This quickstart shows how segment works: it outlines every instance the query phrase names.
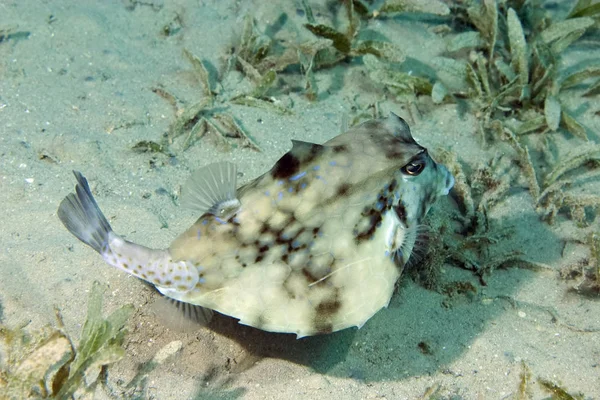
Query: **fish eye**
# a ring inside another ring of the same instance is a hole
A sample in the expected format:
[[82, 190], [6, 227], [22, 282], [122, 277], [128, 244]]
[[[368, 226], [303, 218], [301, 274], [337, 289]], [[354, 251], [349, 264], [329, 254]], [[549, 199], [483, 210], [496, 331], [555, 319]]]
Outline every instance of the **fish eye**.
[[422, 161], [412, 161], [403, 167], [402, 170], [403, 173], [408, 175], [415, 176], [419, 175], [423, 170], [426, 164]]

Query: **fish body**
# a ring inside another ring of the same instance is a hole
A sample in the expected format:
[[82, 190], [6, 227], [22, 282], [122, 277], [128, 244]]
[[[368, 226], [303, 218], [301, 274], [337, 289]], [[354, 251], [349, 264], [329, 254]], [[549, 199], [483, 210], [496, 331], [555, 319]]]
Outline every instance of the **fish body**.
[[424, 148], [415, 142], [406, 123], [393, 113], [387, 118], [363, 123], [321, 145], [294, 141], [292, 149], [278, 160], [271, 170], [247, 184], [236, 189], [236, 167], [229, 163], [213, 164], [193, 174], [182, 190], [182, 202], [195, 209], [201, 217], [165, 250], [154, 250], [126, 241], [113, 232], [97, 205], [84, 177], [77, 172], [76, 194], [71, 194], [60, 204], [58, 215], [70, 232], [101, 254], [108, 263], [154, 285], [162, 294], [177, 301], [204, 307], [237, 318], [241, 323], [268, 331], [296, 333], [299, 337], [331, 332], [354, 326], [360, 327], [379, 310], [388, 305], [396, 283], [415, 246], [417, 226], [436, 199], [448, 193], [455, 181], [447, 169], [433, 160]]

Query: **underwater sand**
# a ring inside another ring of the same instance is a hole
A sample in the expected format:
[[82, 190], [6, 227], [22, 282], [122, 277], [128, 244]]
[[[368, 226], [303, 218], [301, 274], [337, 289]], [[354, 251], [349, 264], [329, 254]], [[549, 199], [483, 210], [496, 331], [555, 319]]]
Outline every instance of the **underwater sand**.
[[[524, 362], [532, 372], [532, 399], [549, 396], [535, 382], [540, 377], [560, 384], [572, 393], [583, 392], [588, 398], [600, 398], [600, 302], [569, 293], [572, 283], [559, 279], [558, 270], [590, 256], [587, 247], [577, 242], [586, 235], [562, 214], [552, 227], [539, 220], [526, 187], [518, 188], [490, 212], [490, 218], [515, 228], [507, 246], [522, 251], [526, 259], [547, 265], [543, 272], [516, 268], [497, 269], [481, 286], [472, 273], [446, 264], [441, 277], [447, 281], [468, 280], [478, 288], [475, 295], [449, 298], [404, 278], [388, 309], [381, 310], [359, 330], [350, 329], [329, 335], [296, 340], [294, 336], [268, 333], [239, 325], [231, 318], [217, 316], [210, 327], [184, 332], [171, 328], [151, 311], [156, 295], [136, 279], [106, 265], [94, 251], [76, 240], [61, 224], [55, 213], [60, 202], [74, 188], [73, 168], [87, 176], [97, 200], [115, 230], [131, 241], [161, 249], [196, 220], [192, 212], [178, 208], [171, 199], [192, 170], [221, 159], [235, 162], [243, 173], [242, 184], [266, 171], [291, 145], [291, 138], [321, 143], [338, 134], [353, 107], [365, 108], [378, 99], [383, 113], [394, 111], [408, 121], [417, 140], [426, 147], [451, 149], [471, 167], [509, 149], [501, 145], [483, 150], [476, 133], [476, 121], [470, 113], [460, 118], [455, 104], [419, 106], [419, 112], [395, 101], [382, 99], [356, 65], [343, 64], [317, 73], [320, 97], [313, 103], [294, 90], [278, 99], [293, 106], [293, 115], [279, 115], [269, 110], [240, 106], [227, 106], [262, 148], [262, 153], [243, 148], [220, 151], [213, 141], [203, 139], [172, 159], [162, 154], [134, 153], [130, 147], [142, 140], [158, 140], [176, 118], [170, 104], [151, 90], [160, 86], [187, 104], [200, 100], [201, 91], [181, 50], [188, 49], [218, 71], [240, 31], [245, 14], [252, 13], [262, 26], [274, 23], [283, 12], [288, 16], [280, 31], [289, 35], [302, 30], [301, 2], [233, 1], [21, 1], [1, 0], [0, 28], [20, 33], [0, 43], [0, 196], [2, 228], [0, 232], [0, 316], [2, 324], [13, 327], [28, 323], [30, 331], [55, 322], [53, 306], [60, 308], [69, 334], [77, 341], [86, 315], [87, 296], [94, 280], [106, 283], [105, 313], [129, 303], [136, 307], [125, 342], [126, 358], [108, 368], [108, 383], [119, 398], [133, 395], [122, 388], [157, 351], [173, 341], [182, 341], [182, 349], [149, 375], [141, 399], [417, 399], [431, 387], [439, 386], [440, 396], [459, 399], [507, 399], [517, 394]], [[433, 25], [407, 18], [385, 21], [373, 20], [368, 27], [400, 44], [409, 56], [424, 62], [444, 51], [444, 39], [432, 32]], [[569, 103], [597, 143], [600, 121], [593, 108], [574, 91]], [[240, 74], [232, 73], [220, 89], [232, 95], [245, 87]], [[161, 28], [175, 20], [182, 15], [182, 30], [166, 38]], [[568, 54], [568, 63], [594, 55], [574, 47]], [[559, 152], [567, 152], [575, 139], [558, 138]], [[99, 385], [95, 398], [110, 398]], [[598, 193], [600, 184], [589, 184], [588, 193]]]

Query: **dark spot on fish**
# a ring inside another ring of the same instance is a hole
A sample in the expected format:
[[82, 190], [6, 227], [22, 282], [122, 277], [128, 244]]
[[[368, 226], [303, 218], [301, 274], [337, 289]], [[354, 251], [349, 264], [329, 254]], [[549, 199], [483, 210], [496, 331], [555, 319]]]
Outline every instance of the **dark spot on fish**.
[[335, 145], [337, 146], [333, 146], [332, 149], [334, 153], [339, 153], [346, 152], [348, 151], [348, 147], [345, 145]]
[[124, 263], [122, 264], [125, 269], [129, 269], [129, 267], [127, 263]]
[[274, 179], [286, 179], [297, 173], [300, 165], [300, 161], [297, 157], [292, 154], [288, 152], [280, 158], [271, 170], [271, 174]]
[[316, 310], [319, 316], [329, 319], [339, 311], [341, 307], [341, 303], [337, 299], [337, 294], [333, 300], [328, 300], [321, 302], [318, 306]]
[[164, 282], [164, 285], [169, 286], [173, 283], [172, 282], [171, 280], [168, 280]]
[[305, 243], [300, 243], [299, 241], [295, 240], [288, 242], [288, 244], [287, 251], [290, 253], [305, 249], [307, 248], [307, 244]]
[[409, 135], [407, 136], [387, 136], [375, 140], [386, 157], [386, 158], [392, 160], [402, 158], [411, 157], [412, 155], [416, 155], [422, 152], [426, 151], [426, 149], [416, 143], [412, 137]]
[[407, 218], [406, 209], [402, 201], [399, 201], [397, 205], [393, 208], [396, 214], [402, 223], [406, 226], [407, 224]]
[[315, 332], [318, 334], [328, 334], [333, 332], [333, 324], [330, 322], [326, 322], [320, 323], [322, 322], [318, 322], [316, 323], [315, 324]]
[[387, 191], [390, 192], [394, 192], [398, 185], [396, 179], [392, 179], [389, 184], [388, 187]]
[[382, 219], [382, 213], [374, 209], [369, 209], [362, 212], [363, 218], [368, 218], [368, 228], [362, 232], [355, 228], [355, 240], [356, 244], [359, 244], [366, 240], [372, 239], [377, 227], [380, 226]]
[[346, 196], [351, 188], [351, 185], [344, 183], [339, 186], [337, 190], [337, 196]]
[[278, 232], [278, 233], [275, 238], [275, 244], [280, 245], [288, 243], [291, 239], [282, 237], [282, 232]]
[[[352, 232], [355, 237], [355, 241], [357, 244], [361, 242], [372, 238], [377, 228], [382, 225], [383, 215], [393, 207], [393, 193], [397, 186], [397, 182], [394, 178], [390, 183], [385, 185], [378, 194], [376, 199], [373, 205], [365, 207], [361, 213], [362, 218], [355, 226]], [[367, 218], [367, 228], [358, 229], [359, 226], [363, 226], [365, 222]]]
[[300, 164], [305, 165], [311, 162], [317, 158], [317, 156], [323, 152], [324, 146], [305, 142], [294, 141], [294, 145], [291, 151], [282, 156], [273, 167], [270, 174], [276, 179], [287, 179], [296, 176], [299, 171]]
[[269, 232], [269, 228], [267, 224], [263, 224], [260, 229], [259, 233], [261, 234], [265, 234], [265, 233]]
[[319, 279], [312, 275], [312, 274], [309, 269], [305, 267], [305, 268], [302, 269], [302, 272], [305, 277], [309, 282], [309, 283], [313, 283], [317, 281]]
[[316, 308], [316, 312], [314, 322], [315, 330], [319, 333], [330, 333], [333, 329], [332, 319], [340, 310], [342, 305], [338, 298], [338, 289], [335, 289], [331, 294], [331, 296], [320, 303]]

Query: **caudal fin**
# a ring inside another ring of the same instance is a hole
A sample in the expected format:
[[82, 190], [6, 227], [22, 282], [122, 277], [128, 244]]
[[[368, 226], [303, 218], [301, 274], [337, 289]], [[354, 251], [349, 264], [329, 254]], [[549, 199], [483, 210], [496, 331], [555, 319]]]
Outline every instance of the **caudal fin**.
[[63, 199], [58, 209], [58, 217], [67, 229], [80, 240], [102, 254], [108, 245], [109, 238], [109, 234], [112, 230], [108, 222], [98, 206], [92, 194], [86, 179], [80, 172], [73, 171], [78, 183], [75, 188], [76, 193], [71, 193]]

